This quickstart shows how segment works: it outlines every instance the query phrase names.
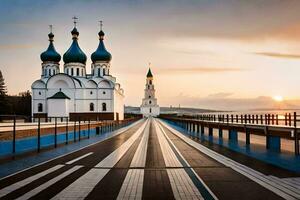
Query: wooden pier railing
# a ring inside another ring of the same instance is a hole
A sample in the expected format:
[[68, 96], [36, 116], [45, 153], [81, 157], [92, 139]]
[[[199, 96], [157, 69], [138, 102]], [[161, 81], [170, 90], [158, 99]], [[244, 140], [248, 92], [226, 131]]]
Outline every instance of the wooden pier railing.
[[246, 134], [246, 144], [250, 146], [250, 135], [253, 134], [265, 136], [266, 140], [266, 148], [280, 151], [281, 138], [289, 139], [294, 141], [294, 151], [295, 155], [299, 155], [299, 137], [300, 131], [297, 126], [300, 122], [300, 116], [295, 112], [293, 113], [286, 113], [285, 115], [271, 114], [246, 114], [238, 115], [228, 114], [216, 115], [212, 114], [198, 115], [160, 115], [160, 118], [176, 124], [177, 125], [193, 133], [195, 133], [194, 137], [199, 138], [200, 134], [204, 134], [204, 128], [208, 128], [208, 133], [211, 137], [213, 134], [213, 129], [218, 129], [219, 137], [222, 138], [223, 130], [229, 130], [229, 140], [234, 141], [238, 141], [238, 133], [242, 132]]

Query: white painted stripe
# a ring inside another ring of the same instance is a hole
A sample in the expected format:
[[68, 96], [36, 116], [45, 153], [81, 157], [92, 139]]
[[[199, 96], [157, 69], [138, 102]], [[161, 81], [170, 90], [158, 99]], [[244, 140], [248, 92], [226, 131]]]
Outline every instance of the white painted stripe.
[[89, 152], [91, 153], [88, 153], [79, 157], [72, 160], [66, 163], [67, 164], [69, 165], [74, 163], [92, 154], [93, 154], [93, 152]]
[[160, 120], [161, 123], [165, 126], [172, 132], [187, 143], [195, 148], [219, 162], [227, 166], [240, 173], [259, 184], [269, 190], [286, 199], [297, 199], [297, 194], [294, 193], [279, 185], [271, 180], [267, 178], [267, 176], [248, 167], [237, 162], [233, 161], [233, 160], [215, 152], [196, 142], [187, 137], [178, 131], [174, 129], [168, 125], [164, 122]]
[[147, 123], [148, 123], [148, 119], [130, 138], [117, 149], [108, 156], [95, 166], [97, 168], [112, 168], [121, 158], [127, 151], [132, 145], [136, 140], [143, 132]]
[[116, 131], [115, 134], [109, 136], [100, 141], [98, 141], [94, 143], [88, 145], [75, 150], [70, 152], [56, 157], [40, 163], [30, 167], [24, 169], [6, 176], [1, 178], [0, 177], [0, 181], [9, 177], [11, 177], [20, 173], [28, 170], [33, 168], [44, 164], [52, 161], [56, 159], [61, 158], [63, 157], [79, 151], [83, 149], [99, 143], [101, 143], [105, 141], [118, 135], [119, 135], [124, 132], [141, 122], [144, 119], [142, 119], [135, 122], [128, 126], [122, 128]]
[[40, 192], [44, 190], [50, 186], [54, 184], [67, 176], [76, 171], [82, 167], [84, 166], [74, 166], [74, 167], [68, 170], [56, 177], [50, 180], [36, 188], [30, 191], [17, 199], [20, 200], [26, 200], [34, 196]]
[[[84, 199], [93, 189], [104, 177], [110, 170], [111, 169], [101, 169], [93, 168], [86, 173], [66, 188], [54, 197], [51, 199]], [[130, 147], [142, 132], [146, 126], [147, 120], [130, 138], [117, 149], [96, 165], [95, 167], [103, 167], [112, 168], [122, 157], [128, 150]]]
[[[118, 199], [140, 199], [142, 198], [142, 194], [144, 175], [144, 169], [129, 169], [126, 176], [118, 195]], [[144, 130], [143, 136], [139, 145], [131, 162], [130, 168], [131, 167], [145, 167], [148, 143], [149, 135], [150, 122], [148, 120], [148, 122], [145, 129]]]
[[117, 198], [118, 200], [129, 199], [139, 200], [142, 199], [142, 195], [144, 176], [144, 169], [129, 169], [129, 170], [124, 181], [118, 196]]
[[157, 133], [158, 140], [161, 148], [162, 152], [166, 167], [183, 167], [179, 160], [177, 158], [175, 154], [171, 148], [168, 142], [164, 136], [162, 132], [158, 126], [158, 124], [154, 121], [156, 133]]
[[280, 185], [298, 194], [300, 200], [300, 190], [299, 192], [300, 186], [298, 189], [296, 185], [293, 185], [288, 182], [287, 182], [284, 180], [274, 176], [270, 175], [269, 177], [268, 175], [268, 178]]
[[[191, 167], [187, 161], [172, 141], [168, 135], [167, 135], [162, 126], [160, 123], [157, 123], [163, 133], [165, 137], [169, 142], [175, 150], [184, 161], [187, 165], [189, 167]], [[195, 171], [193, 168], [190, 168], [193, 173], [201, 183], [211, 195], [215, 200], [219, 199], [215, 196], [215, 195], [210, 189], [199, 176]]]
[[104, 176], [108, 173], [110, 169], [98, 169], [94, 168], [89, 171], [83, 176], [78, 179], [74, 182], [68, 187], [51, 199], [83, 199], [90, 193], [100, 180], [102, 180]]
[[134, 167], [132, 168], [139, 167], [145, 167], [146, 161], [147, 150], [148, 146], [149, 132], [150, 127], [150, 123], [149, 121], [145, 129], [144, 130], [143, 136], [139, 145], [131, 162], [131, 163], [130, 167]]
[[[168, 176], [171, 184], [172, 189], [175, 199], [203, 199], [203, 198], [198, 189], [193, 182], [187, 173], [183, 168], [179, 169], [167, 169]], [[156, 130], [156, 131], [161, 148], [165, 162], [166, 166], [169, 167], [183, 167], [181, 163], [171, 148], [170, 145], [167, 140], [155, 119], [154, 122]]]
[[53, 167], [39, 173], [35, 175], [29, 177], [25, 179], [8, 186], [0, 190], [0, 197], [2, 197], [24, 186], [42, 177], [59, 169], [63, 167], [65, 165], [57, 165]]
[[189, 199], [204, 199], [201, 195], [198, 190], [194, 185], [194, 184], [188, 175], [185, 171], [185, 170], [181, 168], [182, 169], [167, 169], [167, 171], [170, 182], [175, 199], [180, 199], [184, 200]]

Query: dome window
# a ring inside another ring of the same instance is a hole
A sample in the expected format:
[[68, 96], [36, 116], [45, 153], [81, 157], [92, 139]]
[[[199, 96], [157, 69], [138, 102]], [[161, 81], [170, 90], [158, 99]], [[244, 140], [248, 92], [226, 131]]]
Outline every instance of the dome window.
[[38, 94], [41, 95], [41, 94], [40, 90]]
[[94, 94], [92, 93], [94, 92], [90, 91], [90, 95]]
[[103, 92], [104, 96], [106, 93], [104, 90]]

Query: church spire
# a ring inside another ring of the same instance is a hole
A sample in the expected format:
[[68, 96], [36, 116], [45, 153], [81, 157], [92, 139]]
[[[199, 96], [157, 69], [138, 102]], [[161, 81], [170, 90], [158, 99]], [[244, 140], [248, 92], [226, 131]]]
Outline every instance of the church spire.
[[52, 62], [59, 63], [60, 59], [61, 61], [61, 57], [60, 55], [56, 50], [53, 43], [54, 39], [54, 34], [52, 32], [53, 26], [49, 24], [50, 32], [48, 35], [49, 41], [49, 45], [46, 51], [43, 52], [40, 56], [41, 60], [44, 62]]
[[102, 29], [103, 25], [103, 22], [99, 20], [100, 30], [98, 34], [99, 38], [99, 43], [98, 47], [95, 52], [91, 55], [91, 58], [93, 63], [98, 62], [110, 62], [112, 58], [111, 54], [106, 50], [104, 43], [104, 35], [105, 35]]
[[149, 78], [153, 78], [153, 77], [150, 66], [152, 64], [150, 63], [149, 62], [149, 67], [148, 72], [146, 77]]
[[77, 26], [77, 20], [78, 18], [74, 16], [72, 19], [73, 19], [74, 27], [72, 31], [71, 32], [73, 41], [70, 47], [64, 55], [63, 58], [65, 64], [70, 63], [79, 63], [86, 64], [87, 57], [86, 56], [79, 46], [78, 41], [79, 31], [78, 33]]

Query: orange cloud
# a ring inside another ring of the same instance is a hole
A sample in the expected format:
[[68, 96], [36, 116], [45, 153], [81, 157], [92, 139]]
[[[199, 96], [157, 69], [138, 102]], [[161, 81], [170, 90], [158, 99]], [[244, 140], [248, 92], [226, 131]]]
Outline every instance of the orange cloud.
[[161, 73], [165, 73], [163, 72], [170, 73], [170, 72], [177, 73], [183, 73], [181, 72], [188, 73], [196, 73], [194, 72], [203, 73], [212, 73], [229, 72], [233, 72], [244, 71], [245, 69], [230, 67], [193, 67], [185, 68], [187, 67], [184, 67], [180, 68], [165, 68], [160, 70]]
[[298, 54], [284, 54], [280, 53], [266, 52], [257, 52], [253, 54], [255, 54], [265, 56], [271, 57], [284, 58], [299, 59], [300, 59], [300, 55]]

